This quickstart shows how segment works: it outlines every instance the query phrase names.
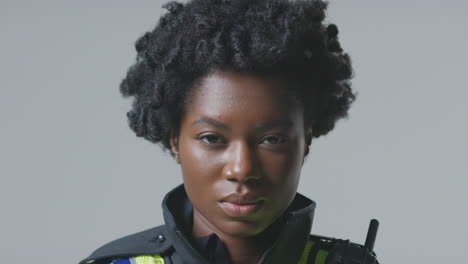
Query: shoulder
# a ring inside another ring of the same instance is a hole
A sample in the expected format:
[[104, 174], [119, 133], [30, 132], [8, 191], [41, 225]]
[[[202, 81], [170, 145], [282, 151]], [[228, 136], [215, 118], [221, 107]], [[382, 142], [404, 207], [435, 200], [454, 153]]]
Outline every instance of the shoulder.
[[347, 240], [329, 237], [314, 235], [310, 235], [308, 245], [307, 243], [306, 250], [309, 246], [307, 264], [334, 264], [345, 263], [368, 264], [379, 264], [377, 257], [374, 251], [368, 249], [364, 246]]
[[118, 258], [122, 258], [140, 255], [152, 255], [161, 254], [167, 251], [172, 245], [167, 238], [166, 226], [162, 225], [136, 233], [114, 240], [98, 248], [88, 257], [80, 261], [79, 264], [84, 264], [93, 261], [93, 263], [108, 263], [108, 260]]

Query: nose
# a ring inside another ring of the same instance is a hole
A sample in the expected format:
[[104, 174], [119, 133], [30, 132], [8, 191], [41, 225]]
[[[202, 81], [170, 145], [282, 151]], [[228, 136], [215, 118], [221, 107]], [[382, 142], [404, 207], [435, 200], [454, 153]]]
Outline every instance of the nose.
[[243, 142], [239, 142], [231, 147], [227, 156], [227, 160], [226, 164], [224, 168], [224, 175], [227, 180], [231, 181], [240, 182], [244, 182], [258, 180], [259, 176], [256, 172], [255, 167], [256, 157], [255, 153], [247, 143]]

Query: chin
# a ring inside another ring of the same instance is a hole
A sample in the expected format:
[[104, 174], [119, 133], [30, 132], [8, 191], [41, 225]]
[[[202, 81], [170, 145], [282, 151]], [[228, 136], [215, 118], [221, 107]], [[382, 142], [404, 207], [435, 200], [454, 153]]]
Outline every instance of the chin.
[[251, 222], [235, 220], [231, 220], [227, 223], [223, 223], [221, 228], [219, 228], [223, 233], [229, 236], [243, 238], [255, 236], [261, 233], [268, 228], [268, 225], [256, 222]]

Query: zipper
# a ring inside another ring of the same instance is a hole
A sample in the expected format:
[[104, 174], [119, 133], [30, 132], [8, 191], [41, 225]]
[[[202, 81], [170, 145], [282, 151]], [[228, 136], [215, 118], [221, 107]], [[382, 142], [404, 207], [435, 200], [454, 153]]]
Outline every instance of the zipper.
[[266, 258], [266, 257], [271, 250], [273, 248], [271, 247], [265, 251], [260, 259], [257, 264], [263, 264]]

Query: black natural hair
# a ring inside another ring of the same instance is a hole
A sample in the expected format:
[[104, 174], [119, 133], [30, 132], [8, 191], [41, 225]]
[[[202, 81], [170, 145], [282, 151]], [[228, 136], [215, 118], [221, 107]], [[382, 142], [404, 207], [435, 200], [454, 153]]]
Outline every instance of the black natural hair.
[[169, 11], [162, 16], [154, 29], [140, 37], [135, 44], [137, 55], [136, 62], [129, 69], [120, 86], [123, 97], [134, 97], [132, 109], [127, 114], [130, 127], [137, 135], [155, 143], [161, 143], [164, 150], [171, 150], [169, 140], [171, 131], [178, 131], [180, 119], [183, 114], [188, 92], [198, 81], [211, 72], [218, 70], [233, 71], [268, 76], [283, 76], [285, 80], [298, 84], [290, 86], [301, 99], [304, 106], [304, 117], [312, 126], [313, 137], [324, 135], [333, 129], [337, 120], [346, 116], [351, 103], [355, 100], [355, 94], [351, 89], [352, 68], [350, 58], [342, 49], [338, 40], [338, 30], [335, 24], [324, 24], [325, 13], [328, 3], [318, 0], [192, 0], [186, 3], [171, 1], [162, 6]]

